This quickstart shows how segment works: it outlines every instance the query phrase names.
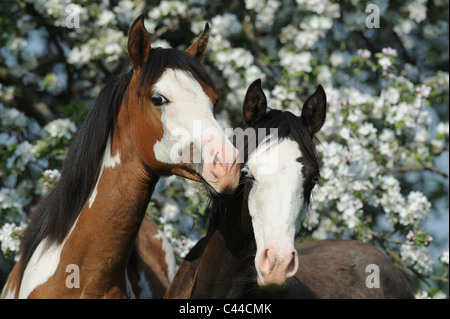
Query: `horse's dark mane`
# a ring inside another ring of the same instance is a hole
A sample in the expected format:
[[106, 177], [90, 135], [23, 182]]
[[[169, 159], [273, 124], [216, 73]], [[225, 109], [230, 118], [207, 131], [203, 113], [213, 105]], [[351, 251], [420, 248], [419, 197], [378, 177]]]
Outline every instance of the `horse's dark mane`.
[[266, 128], [266, 135], [270, 134], [270, 129], [277, 128], [278, 135], [278, 139], [283, 139], [285, 138], [290, 139], [298, 143], [302, 151], [302, 155], [312, 160], [317, 161], [318, 157], [315, 144], [313, 139], [311, 136], [309, 131], [302, 121], [301, 118], [288, 111], [284, 111], [271, 109], [267, 114], [263, 122], [257, 124], [257, 128]]
[[140, 89], [138, 93], [142, 95], [149, 94], [145, 92], [151, 87], [161, 75], [165, 69], [169, 67], [183, 70], [189, 72], [198, 80], [209, 86], [215, 91], [216, 89], [214, 83], [206, 69], [201, 62], [197, 58], [193, 58], [189, 55], [176, 49], [172, 49], [154, 48], [156, 49], [151, 49], [148, 57], [142, 68], [139, 79], [140, 83]]
[[[270, 109], [267, 113], [265, 117], [254, 125], [257, 133], [256, 140], [256, 146], [267, 136], [271, 133], [270, 130], [277, 129], [278, 135], [278, 140], [285, 139], [289, 139], [295, 141], [299, 144], [302, 155], [313, 162], [318, 162], [318, 155], [316, 149], [316, 145], [307, 128], [299, 117], [288, 111]], [[217, 227], [220, 220], [228, 214], [232, 214], [235, 207], [230, 206], [230, 201], [247, 201], [248, 194], [244, 194], [244, 180], [241, 178], [239, 185], [233, 197], [225, 201], [211, 198], [208, 206], [208, 210], [210, 218], [208, 229], [208, 233], [214, 231]], [[248, 153], [256, 150], [249, 150], [247, 143], [251, 144], [250, 141], [245, 141], [244, 152], [244, 158], [246, 162], [250, 154]], [[265, 134], [258, 137], [259, 129], [265, 129]]]
[[[61, 177], [57, 185], [39, 204], [30, 217], [29, 225], [25, 230], [21, 243], [21, 251], [20, 268], [22, 275], [33, 253], [42, 240], [46, 239], [47, 246], [62, 242], [78, 217], [89, 196], [98, 176], [103, 154], [109, 135], [113, 133], [115, 125], [123, 99], [127, 97], [127, 88], [132, 76], [132, 71], [129, 71], [105, 85], [85, 120], [79, 129], [62, 166]], [[138, 80], [138, 95], [150, 97], [152, 87], [162, 74], [166, 68], [171, 67], [189, 72], [198, 80], [215, 89], [213, 82], [208, 73], [199, 60], [179, 50], [155, 48], [150, 50], [149, 56], [141, 69]]]

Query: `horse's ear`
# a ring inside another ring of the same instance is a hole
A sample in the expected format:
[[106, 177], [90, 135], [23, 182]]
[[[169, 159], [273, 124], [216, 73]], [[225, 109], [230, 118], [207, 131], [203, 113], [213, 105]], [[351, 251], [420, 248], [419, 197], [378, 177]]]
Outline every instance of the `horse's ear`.
[[133, 69], [138, 69], [142, 67], [147, 58], [150, 51], [151, 45], [150, 37], [144, 25], [144, 14], [142, 14], [134, 21], [130, 29], [128, 39], [128, 53], [133, 65]]
[[190, 46], [184, 52], [194, 57], [197, 57], [202, 63], [204, 60], [205, 54], [208, 42], [209, 36], [209, 24], [207, 23], [206, 22], [204, 30], [197, 40]]
[[307, 127], [311, 135], [312, 136], [320, 130], [325, 121], [326, 115], [326, 95], [323, 88], [320, 84], [315, 92], [308, 98], [304, 104], [302, 109], [301, 118], [303, 122]]
[[266, 97], [261, 87], [261, 81], [262, 80], [258, 79], [251, 84], [248, 89], [244, 100], [243, 109], [243, 117], [246, 124], [251, 127], [260, 120], [264, 118], [266, 114], [267, 104]]

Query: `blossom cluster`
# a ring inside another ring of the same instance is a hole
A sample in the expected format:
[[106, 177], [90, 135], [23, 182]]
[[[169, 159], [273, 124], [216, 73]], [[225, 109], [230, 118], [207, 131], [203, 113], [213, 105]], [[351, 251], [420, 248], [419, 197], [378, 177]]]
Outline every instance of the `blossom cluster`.
[[76, 133], [76, 128], [75, 124], [71, 121], [67, 119], [57, 119], [47, 124], [44, 128], [45, 132], [53, 139], [60, 139], [64, 138], [68, 140], [71, 140], [74, 135], [75, 131]]
[[[165, 0], [152, 2], [124, 0], [92, 2], [83, 0], [78, 2], [79, 29], [67, 26], [69, 0], [35, 0], [27, 4], [29, 10], [22, 11], [19, 4], [8, 5], [16, 18], [0, 40], [0, 69], [5, 65], [16, 81], [6, 84], [0, 81], [0, 239], [3, 253], [18, 256], [18, 238], [29, 213], [58, 181], [62, 162], [84, 114], [107, 81], [126, 69], [127, 30], [137, 16], [144, 12], [146, 27], [152, 37], [152, 47], [174, 47], [183, 50], [201, 33], [207, 21], [211, 29], [205, 62], [218, 86], [222, 106], [215, 116], [223, 127], [241, 126], [241, 108], [248, 85], [260, 77], [270, 108], [288, 110], [299, 116], [305, 98], [321, 83], [327, 95], [327, 118], [317, 138], [321, 167], [320, 180], [313, 193], [308, 218], [303, 224], [301, 236], [319, 239], [330, 237], [354, 238], [378, 244], [397, 255], [413, 276], [436, 274], [440, 266], [448, 267], [448, 231], [443, 244], [426, 223], [430, 216], [442, 214], [436, 202], [448, 197], [448, 172], [437, 166], [438, 159], [448, 155], [449, 132], [448, 111], [449, 75], [444, 66], [448, 64], [448, 1], [435, 1], [432, 7], [424, 0], [412, 0], [399, 4], [383, 0], [374, 0], [382, 17], [380, 29], [367, 27], [365, 6], [359, 1], [311, 0], [239, 0], [228, 6], [201, 0]], [[207, 226], [207, 196], [200, 185], [174, 177], [160, 179], [147, 210], [147, 216], [157, 222], [181, 259], [204, 233]], [[47, 103], [55, 116], [43, 121], [18, 102], [24, 87], [33, 88], [41, 99], [34, 104]], [[444, 295], [439, 291], [428, 292], [417, 286], [416, 298], [438, 298]], [[445, 249], [440, 257], [431, 256], [429, 245]]]
[[[6, 257], [14, 253], [19, 251], [20, 240], [20, 236], [25, 228], [25, 224], [21, 223], [18, 227], [15, 223], [5, 223], [0, 229], [0, 234], [1, 250]], [[15, 255], [15, 261], [17, 261], [19, 255]]]
[[428, 246], [433, 240], [432, 236], [426, 233], [426, 231], [424, 231], [415, 229], [409, 231], [406, 237], [408, 241], [416, 245], [423, 246]]
[[401, 247], [401, 256], [403, 260], [411, 265], [414, 269], [420, 273], [428, 273], [432, 271], [432, 267], [433, 261], [431, 260], [429, 255], [423, 246], [415, 246], [407, 244], [403, 244]]

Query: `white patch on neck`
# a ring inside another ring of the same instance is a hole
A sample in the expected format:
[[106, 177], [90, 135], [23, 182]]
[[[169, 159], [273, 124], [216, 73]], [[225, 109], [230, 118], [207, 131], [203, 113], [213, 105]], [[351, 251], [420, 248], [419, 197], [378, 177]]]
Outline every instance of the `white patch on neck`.
[[98, 178], [94, 189], [89, 199], [89, 208], [91, 208], [96, 198], [98, 192], [97, 189], [98, 185], [104, 169], [107, 168], [114, 168], [116, 164], [120, 164], [120, 152], [118, 152], [113, 156], [111, 156], [111, 136], [109, 136], [107, 142], [104, 152], [101, 166]]
[[6, 292], [6, 288], [8, 284], [9, 279], [3, 288], [3, 289], [0, 295], [1, 297], [1, 299], [14, 299], [15, 297], [15, 286], [13, 289], [13, 285], [10, 286], [8, 290], [8, 292]]
[[[140, 289], [139, 294], [139, 299], [152, 299], [153, 297], [152, 291], [151, 291], [148, 280], [146, 279], [145, 274], [143, 271], [139, 271], [139, 280], [137, 284]], [[128, 295], [130, 299], [137, 299], [136, 295], [134, 291], [130, 280], [128, 276], [128, 270], [126, 270], [125, 273], [126, 281], [126, 285], [127, 295]]]
[[153, 236], [153, 238], [160, 240], [162, 244], [162, 249], [164, 250], [165, 254], [165, 260], [168, 267], [167, 274], [168, 279], [169, 283], [171, 283], [175, 275], [176, 271], [176, 265], [174, 253], [172, 246], [169, 242], [164, 234], [160, 229], [157, 234]]
[[148, 282], [147, 278], [145, 276], [144, 272], [141, 271], [139, 275], [139, 278], [138, 285], [140, 288], [141, 289], [140, 294], [140, 299], [152, 299], [153, 297], [153, 295], [149, 285]]
[[127, 294], [130, 299], [136, 299], [136, 296], [133, 290], [132, 285], [129, 279], [128, 274], [128, 269], [125, 270], [126, 286]]
[[20, 299], [24, 299], [28, 297], [32, 291], [42, 284], [44, 284], [55, 272], [60, 262], [61, 252], [67, 240], [70, 236], [76, 225], [79, 217], [78, 216], [71, 229], [61, 244], [57, 245], [53, 245], [47, 248], [46, 249], [47, 239], [42, 240], [34, 252], [25, 269], [20, 287], [19, 296]]
[[[169, 284], [171, 283], [175, 275], [176, 271], [176, 264], [173, 249], [171, 245], [162, 231], [158, 230], [157, 234], [152, 237], [161, 241], [163, 251], [165, 252], [165, 261], [168, 267], [167, 272], [167, 276]], [[139, 278], [138, 285], [140, 289], [139, 299], [152, 299], [153, 295], [149, 285], [148, 281], [145, 276], [144, 272], [140, 271], [139, 274]], [[128, 271], [126, 271], [126, 284], [128, 295], [132, 298], [136, 298], [130, 281], [128, 277]]]

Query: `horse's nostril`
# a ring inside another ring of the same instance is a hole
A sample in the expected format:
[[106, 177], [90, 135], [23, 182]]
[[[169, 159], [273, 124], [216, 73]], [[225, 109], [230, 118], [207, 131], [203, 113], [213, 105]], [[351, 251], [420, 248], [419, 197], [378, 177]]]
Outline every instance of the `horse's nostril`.
[[264, 250], [260, 258], [260, 269], [264, 276], [265, 275], [270, 275], [271, 272], [280, 264], [278, 259], [277, 256], [277, 250], [273, 247], [269, 246]]
[[298, 269], [298, 259], [295, 252], [292, 252], [292, 258], [287, 268], [286, 275], [289, 277], [295, 275]]

